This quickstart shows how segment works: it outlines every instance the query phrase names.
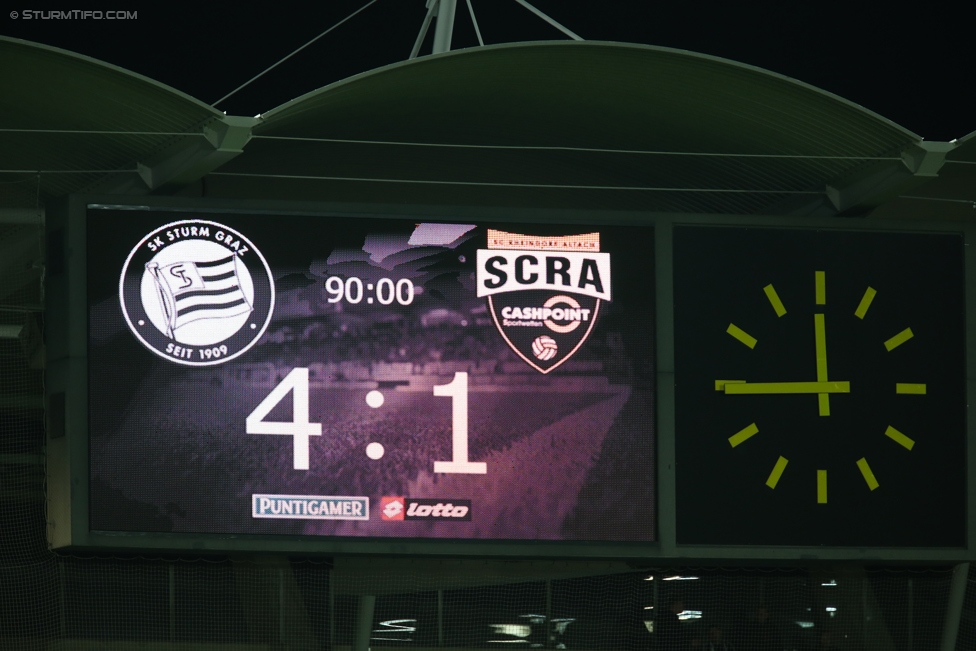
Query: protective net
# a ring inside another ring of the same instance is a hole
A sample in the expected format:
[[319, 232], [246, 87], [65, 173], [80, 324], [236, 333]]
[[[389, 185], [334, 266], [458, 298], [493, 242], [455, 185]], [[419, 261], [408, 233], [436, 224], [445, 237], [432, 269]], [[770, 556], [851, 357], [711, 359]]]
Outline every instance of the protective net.
[[[349, 562], [277, 556], [187, 556], [155, 557], [63, 554], [49, 551], [46, 538], [42, 328], [43, 231], [37, 178], [0, 186], [0, 650], [156, 651], [183, 650], [334, 650], [397, 647], [421, 649], [500, 648], [661, 650], [668, 649], [809, 650], [846, 649], [924, 650], [942, 648], [948, 612], [953, 611], [953, 568], [786, 567], [782, 568], [640, 568], [606, 564], [585, 568], [565, 562], [429, 561], [415, 565], [404, 559]], [[976, 649], [976, 572], [966, 585], [955, 649]]]

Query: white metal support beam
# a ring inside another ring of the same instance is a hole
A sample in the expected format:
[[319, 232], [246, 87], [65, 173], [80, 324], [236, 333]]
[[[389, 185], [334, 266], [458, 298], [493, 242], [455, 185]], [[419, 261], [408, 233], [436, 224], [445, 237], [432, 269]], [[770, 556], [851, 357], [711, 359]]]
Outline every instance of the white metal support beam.
[[525, 0], [516, 0], [517, 3], [521, 5], [558, 30], [570, 38], [577, 41], [583, 41], [584, 39], [556, 21], [546, 14], [529, 3]]
[[480, 46], [484, 46], [484, 42], [480, 30], [471, 0], [466, 0], [467, 5], [469, 13], [476, 35], [478, 42]]
[[456, 0], [437, 0], [438, 7], [437, 14], [437, 18], [432, 53], [436, 54], [450, 51], [454, 26], [456, 11]]
[[408, 59], [413, 59], [417, 57], [426, 35], [432, 20], [437, 15], [438, 0], [428, 0], [427, 5], [427, 11], [411, 53]]

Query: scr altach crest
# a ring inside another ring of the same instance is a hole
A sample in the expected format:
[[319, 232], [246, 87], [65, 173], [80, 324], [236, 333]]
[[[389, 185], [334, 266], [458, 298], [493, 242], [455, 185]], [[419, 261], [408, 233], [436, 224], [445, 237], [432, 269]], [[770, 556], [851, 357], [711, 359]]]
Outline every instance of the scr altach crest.
[[549, 373], [576, 353], [594, 329], [602, 301], [611, 301], [610, 254], [600, 252], [600, 234], [596, 233], [564, 236], [531, 236], [488, 229], [487, 248], [477, 250], [477, 296], [488, 298], [488, 308], [501, 335], [513, 350], [528, 364], [543, 374]]
[[259, 250], [245, 237], [233, 229], [215, 222], [199, 220], [186, 220], [171, 223], [154, 230], [134, 247], [123, 266], [119, 284], [121, 307], [128, 325], [139, 341], [156, 354], [172, 362], [193, 366], [205, 366], [223, 363], [240, 355], [254, 345], [264, 332], [270, 320], [274, 304], [274, 282], [269, 266]]

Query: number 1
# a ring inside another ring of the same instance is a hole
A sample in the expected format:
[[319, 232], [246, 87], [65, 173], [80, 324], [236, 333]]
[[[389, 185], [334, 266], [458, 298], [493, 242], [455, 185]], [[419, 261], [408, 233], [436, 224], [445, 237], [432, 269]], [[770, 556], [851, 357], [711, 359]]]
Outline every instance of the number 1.
[[[321, 436], [321, 423], [309, 423], [309, 391], [308, 368], [292, 368], [292, 370], [261, 402], [246, 419], [246, 434], [290, 435], [294, 437], [293, 441], [294, 470], [309, 470], [309, 436]], [[292, 422], [263, 421], [273, 408], [285, 398], [289, 391], [293, 392], [293, 415]]]
[[433, 386], [433, 392], [435, 396], [452, 398], [452, 434], [453, 456], [452, 461], [434, 461], [434, 473], [479, 474], [487, 474], [487, 466], [485, 462], [468, 462], [468, 377], [466, 372], [455, 372], [454, 378], [449, 384]]

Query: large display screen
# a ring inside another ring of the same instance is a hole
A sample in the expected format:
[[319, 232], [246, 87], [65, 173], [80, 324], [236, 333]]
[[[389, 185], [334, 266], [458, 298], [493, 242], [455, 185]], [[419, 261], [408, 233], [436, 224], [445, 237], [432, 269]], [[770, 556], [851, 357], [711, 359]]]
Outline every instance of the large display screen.
[[676, 384], [677, 539], [679, 543], [876, 547], [963, 547], [966, 543], [966, 358], [963, 236], [958, 233], [899, 233], [790, 229], [681, 226], [674, 228], [674, 289]]
[[91, 208], [87, 219], [90, 529], [95, 531], [516, 540], [649, 541], [656, 540], [654, 359], [653, 230], [639, 227], [389, 219]]

